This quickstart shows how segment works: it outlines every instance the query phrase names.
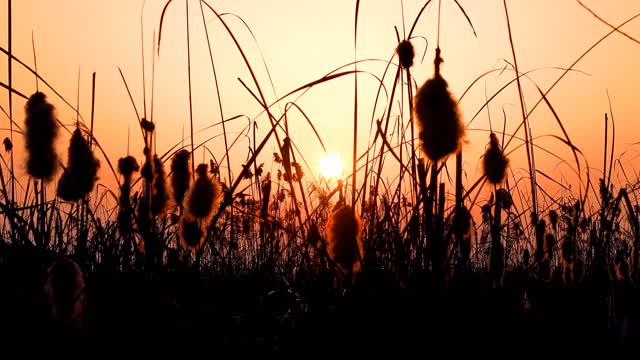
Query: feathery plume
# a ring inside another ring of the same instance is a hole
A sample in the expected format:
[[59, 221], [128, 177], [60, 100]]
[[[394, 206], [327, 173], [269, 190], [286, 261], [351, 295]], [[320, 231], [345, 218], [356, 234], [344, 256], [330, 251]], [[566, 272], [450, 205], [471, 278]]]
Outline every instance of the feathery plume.
[[464, 139], [465, 131], [456, 101], [448, 89], [448, 84], [440, 74], [439, 68], [442, 61], [440, 57], [440, 51], [438, 47], [434, 61], [435, 69], [434, 77], [426, 81], [419, 89], [414, 98], [414, 118], [419, 131], [419, 137], [422, 150], [429, 159], [435, 162], [459, 150]]
[[330, 215], [327, 225], [327, 229], [328, 251], [333, 260], [345, 271], [353, 271], [359, 269], [363, 249], [361, 239], [362, 225], [361, 220], [350, 206], [346, 205], [342, 205]]
[[500, 184], [505, 178], [509, 160], [504, 154], [500, 146], [497, 136], [492, 132], [490, 135], [490, 141], [487, 149], [483, 157], [483, 169], [489, 183], [494, 184]]
[[415, 52], [412, 43], [408, 40], [403, 40], [397, 45], [396, 52], [399, 58], [399, 62], [402, 68], [407, 69], [413, 65], [414, 61]]
[[27, 155], [27, 173], [35, 178], [47, 181], [51, 179], [55, 173], [57, 166], [57, 155], [55, 151], [54, 143], [58, 133], [58, 126], [55, 115], [55, 109], [53, 105], [47, 102], [45, 93], [40, 92], [35, 92], [28, 100], [25, 107], [26, 116], [25, 125], [25, 131]]
[[67, 166], [59, 180], [57, 190], [57, 196], [66, 201], [78, 201], [92, 191], [96, 181], [100, 163], [95, 157], [87, 141], [82, 134], [79, 128], [76, 128], [71, 138], [68, 153], [68, 161]]
[[187, 199], [187, 204], [186, 208], [190, 215], [199, 220], [208, 220], [218, 208], [222, 199], [222, 188], [216, 177], [214, 177], [210, 180], [207, 173], [208, 164], [200, 164], [196, 169], [196, 175], [197, 177], [191, 189]]
[[4, 141], [3, 139], [3, 145], [6, 153], [7, 152], [11, 152], [13, 148], [13, 144], [10, 139], [9, 137], [5, 137]]
[[203, 241], [205, 237], [205, 232], [201, 228], [198, 220], [190, 218], [191, 217], [185, 215], [181, 217], [179, 228], [180, 239], [182, 243], [187, 249], [192, 250], [197, 250], [201, 246]]

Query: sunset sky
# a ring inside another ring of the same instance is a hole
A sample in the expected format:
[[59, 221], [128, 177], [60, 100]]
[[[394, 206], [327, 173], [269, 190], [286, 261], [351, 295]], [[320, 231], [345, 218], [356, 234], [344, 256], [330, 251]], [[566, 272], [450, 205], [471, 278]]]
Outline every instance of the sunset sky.
[[[140, 18], [143, 1], [131, 0], [13, 0], [13, 54], [33, 66], [31, 34], [35, 37], [39, 73], [69, 101], [76, 103], [78, 69], [81, 73], [80, 112], [87, 122], [90, 116], [92, 72], [97, 72], [95, 134], [113, 162], [126, 154], [130, 127], [130, 152], [142, 159], [142, 141], [135, 114], [118, 71], [121, 67], [140, 112], [143, 108]], [[396, 0], [360, 1], [357, 55], [354, 55], [353, 36], [355, 1], [238, 0], [209, 2], [218, 12], [236, 14], [248, 24], [258, 44], [238, 17], [224, 16], [247, 55], [268, 102], [357, 58], [390, 60], [397, 44], [394, 25], [403, 37], [402, 1]], [[616, 124], [616, 159], [626, 150], [631, 150], [622, 159], [638, 166], [631, 144], [640, 141], [638, 129], [640, 72], [640, 45], [621, 35], [613, 34], [580, 62], [548, 96], [575, 144], [583, 151], [596, 178], [602, 166], [604, 112], [609, 112], [608, 91]], [[567, 66], [610, 30], [573, 0], [512, 1], [508, 2], [518, 64], [522, 72], [537, 69], [530, 77], [545, 91]], [[453, 1], [443, 0], [440, 48], [445, 61], [441, 72], [457, 97], [481, 74], [512, 61], [503, 3], [498, 0], [482, 1], [460, 0], [476, 28], [476, 38]], [[189, 133], [185, 7], [185, 0], [174, 0], [166, 12], [160, 55], [155, 57], [155, 79], [153, 119], [157, 124], [158, 152], [163, 153]], [[315, 87], [297, 101], [316, 127], [329, 151], [338, 153], [350, 168], [353, 115], [353, 75]], [[221, 93], [224, 116], [247, 115], [228, 124], [232, 138], [261, 113], [258, 104], [236, 79], [240, 78], [255, 92], [255, 86], [231, 40], [212, 13], [204, 9]], [[189, 1], [192, 69], [194, 129], [201, 129], [220, 121], [212, 71], [198, 1]], [[424, 12], [415, 31], [413, 41], [417, 54], [412, 73], [419, 85], [432, 75], [432, 62], [436, 39], [437, 1]], [[152, 50], [165, 0], [147, 0], [143, 14], [147, 117], [151, 116]], [[489, 126], [486, 109], [470, 124], [464, 158], [469, 183], [480, 175], [478, 161], [488, 139]], [[513, 78], [513, 72], [497, 72], [479, 81], [459, 104], [467, 124], [486, 99]], [[303, 117], [294, 110], [288, 120], [293, 140], [316, 176], [323, 151]], [[377, 83], [373, 75], [359, 74], [359, 154], [366, 149]], [[516, 87], [512, 86], [490, 104], [492, 127], [502, 129], [503, 109], [507, 120], [507, 132], [511, 134], [521, 119]], [[583, 1], [607, 21], [617, 25], [640, 12], [640, 2], [628, 0]], [[534, 137], [546, 134], [562, 135], [551, 113], [542, 103], [530, 118]], [[196, 144], [214, 136], [207, 146], [218, 159], [224, 152], [220, 125], [198, 134]], [[26, 95], [35, 92], [35, 78], [16, 64], [14, 68], [14, 87]], [[568, 174], [567, 166], [538, 150], [538, 167], [551, 174]], [[242, 137], [231, 154], [232, 170], [237, 175], [246, 159], [248, 140]], [[571, 153], [556, 140], [542, 137], [537, 144], [571, 162]], [[73, 124], [75, 114], [58, 98], [45, 88], [63, 123]], [[404, 1], [404, 20], [407, 32], [424, 1]], [[7, 1], [0, 6], [0, 46], [7, 48]], [[523, 79], [526, 107], [531, 108], [540, 97], [531, 82]], [[384, 62], [366, 62], [358, 68], [381, 78]], [[630, 35], [640, 39], [640, 17], [621, 29]], [[23, 123], [23, 99], [14, 99], [14, 117], [18, 123]], [[526, 168], [522, 147], [512, 158], [513, 169]], [[265, 162], [269, 172], [274, 142], [258, 162]], [[259, 135], [269, 128], [265, 115], [258, 117]], [[59, 149], [66, 159], [67, 133], [59, 141]], [[0, 66], [0, 81], [7, 83], [7, 66]], [[1, 137], [8, 136], [8, 120], [4, 117]], [[260, 51], [263, 55], [275, 89], [271, 88]], [[109, 173], [102, 173], [103, 183], [114, 181]], [[0, 97], [2, 107], [8, 110], [8, 96]], [[384, 99], [373, 117], [380, 118]], [[389, 90], [393, 72], [384, 79]], [[273, 111], [279, 115], [284, 107], [275, 107]], [[198, 151], [195, 159], [202, 159], [203, 151]], [[427, 39], [426, 58], [421, 62]], [[17, 149], [22, 149], [22, 143], [16, 138]]]

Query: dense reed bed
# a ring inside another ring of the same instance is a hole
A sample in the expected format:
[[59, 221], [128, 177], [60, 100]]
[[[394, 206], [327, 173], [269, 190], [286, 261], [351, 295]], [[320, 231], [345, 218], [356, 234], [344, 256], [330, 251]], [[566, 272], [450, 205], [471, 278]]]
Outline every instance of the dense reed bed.
[[[153, 121], [146, 108], [139, 114], [123, 72], [123, 85], [132, 100], [145, 147], [109, 159], [93, 132], [93, 113], [88, 126], [78, 113], [75, 128], [64, 127], [57, 117], [55, 107], [75, 108], [30, 66], [3, 48], [9, 64], [27, 69], [44, 85], [27, 98], [15, 88], [9, 94], [25, 98], [26, 119], [12, 119], [10, 124], [21, 124], [26, 143], [28, 178], [15, 178], [13, 141], [7, 137], [0, 167], [1, 217], [0, 268], [2, 331], [17, 338], [34, 337], [51, 342], [56, 348], [79, 350], [84, 345], [154, 347], [146, 338], [169, 347], [198, 346], [214, 351], [281, 350], [296, 353], [343, 348], [366, 352], [378, 349], [434, 354], [438, 351], [505, 354], [525, 348], [541, 354], [560, 350], [572, 353], [609, 349], [626, 352], [639, 344], [638, 292], [640, 261], [638, 177], [613, 156], [613, 115], [605, 117], [604, 171], [601, 177], [590, 174], [587, 160], [573, 143], [546, 95], [593, 47], [561, 73], [554, 85], [530, 99], [526, 108], [520, 81], [533, 81], [518, 69], [516, 46], [511, 38], [507, 1], [503, 3], [513, 58], [505, 70], [513, 79], [483, 104], [478, 114], [502, 91], [517, 91], [522, 117], [506, 120], [520, 125], [511, 133], [491, 128], [478, 179], [463, 176], [467, 127], [472, 119], [464, 119], [458, 108], [466, 93], [453, 94], [447, 84], [446, 43], [441, 45], [438, 25], [437, 46], [426, 50], [433, 58], [433, 74], [413, 73], [416, 56], [414, 27], [428, 7], [453, 6], [475, 32], [471, 19], [457, 1], [427, 1], [416, 16], [410, 31], [400, 38], [392, 60], [356, 60], [294, 90], [274, 102], [268, 102], [249, 57], [225, 19], [209, 1], [198, 1], [202, 19], [186, 10], [187, 22], [213, 17], [235, 45], [251, 79], [241, 79], [249, 101], [257, 102], [264, 112], [224, 119], [219, 95], [221, 134], [205, 142], [196, 143], [190, 102], [188, 136], [169, 149], [157, 149], [156, 132], [163, 126]], [[353, 168], [341, 179], [314, 179], [297, 143], [323, 140], [297, 101], [312, 87], [329, 87], [340, 78], [354, 78], [354, 129], [370, 127], [369, 140], [360, 154], [354, 137]], [[555, 181], [556, 191], [547, 190], [535, 177], [547, 175], [535, 165], [535, 154], [540, 151], [570, 154], [566, 160], [578, 175], [573, 193], [565, 183]], [[527, 119], [538, 105], [547, 106], [558, 125], [559, 150], [538, 146]], [[383, 115], [368, 122], [356, 115], [363, 76], [378, 78], [376, 106]], [[317, 137], [303, 140], [289, 130], [287, 114], [300, 112]], [[251, 139], [240, 173], [231, 173], [230, 154], [241, 135]], [[169, 0], [161, 12], [153, 57], [161, 56], [164, 17], [181, 2]], [[228, 132], [224, 123], [245, 117], [251, 120], [240, 136]], [[103, 187], [97, 175], [100, 168], [118, 178], [118, 188]], [[513, 155], [524, 150], [526, 175], [514, 171]], [[358, 69], [373, 61], [385, 63], [384, 74], [375, 74]], [[69, 141], [66, 160], [53, 146], [56, 136]], [[273, 174], [259, 161], [266, 156], [274, 161]], [[204, 150], [225, 148], [223, 160]], [[208, 53], [215, 74], [215, 61], [207, 33]], [[257, 118], [268, 129], [256, 137]], [[594, 47], [622, 26], [609, 25], [610, 31]], [[354, 34], [357, 41], [358, 6], [356, 1]], [[188, 61], [192, 58], [187, 27]], [[471, 90], [485, 73], [468, 86]], [[208, 155], [199, 161], [198, 150]], [[270, 145], [278, 151], [267, 154]]]

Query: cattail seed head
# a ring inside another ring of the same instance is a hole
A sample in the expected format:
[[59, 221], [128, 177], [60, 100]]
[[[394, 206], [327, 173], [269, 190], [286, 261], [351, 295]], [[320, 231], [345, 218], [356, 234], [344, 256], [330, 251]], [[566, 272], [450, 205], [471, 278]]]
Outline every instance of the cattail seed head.
[[27, 155], [27, 173], [35, 178], [47, 181], [53, 177], [57, 168], [57, 162], [58, 158], [55, 150], [54, 143], [58, 133], [58, 126], [55, 114], [55, 109], [53, 105], [47, 102], [45, 93], [40, 92], [35, 92], [29, 99], [25, 107], [26, 116], [25, 125], [25, 131]]
[[143, 118], [140, 120], [140, 124], [143, 130], [146, 132], [150, 133], [154, 131], [155, 129], [155, 124], [152, 122], [144, 118]]
[[151, 199], [151, 211], [152, 215], [156, 216], [160, 215], [164, 212], [169, 198], [166, 185], [166, 177], [163, 164], [161, 160], [155, 154], [153, 160], [154, 166], [154, 170], [153, 193]]
[[121, 236], [127, 236], [132, 233], [131, 218], [131, 205], [130, 201], [131, 183], [133, 173], [139, 171], [139, 166], [134, 156], [127, 156], [118, 160], [118, 170], [123, 176], [124, 180], [120, 189], [119, 208], [117, 217], [118, 229]]
[[68, 153], [68, 162], [67, 166], [59, 180], [57, 190], [57, 196], [66, 201], [78, 201], [92, 191], [96, 181], [100, 163], [95, 157], [87, 141], [82, 134], [79, 128], [76, 128], [71, 138]]
[[188, 195], [186, 207], [190, 215], [199, 220], [208, 220], [218, 208], [222, 199], [222, 189], [220, 184], [216, 177], [209, 179], [207, 172], [207, 164], [200, 164], [196, 169], [196, 173], [197, 177]]
[[172, 158], [171, 167], [171, 183], [174, 199], [178, 205], [182, 205], [186, 193], [189, 188], [190, 182], [190, 172], [189, 168], [190, 152], [184, 149], [183, 149], [176, 152]]
[[13, 148], [13, 144], [10, 138], [9, 137], [5, 137], [4, 141], [3, 139], [3, 143], [5, 151], [6, 152], [11, 152]]
[[497, 137], [493, 131], [490, 135], [490, 141], [483, 158], [483, 169], [489, 183], [494, 184], [499, 184], [505, 179], [507, 166], [509, 162], [501, 148]]
[[118, 162], [118, 171], [122, 174], [125, 179], [131, 177], [133, 173], [139, 171], [140, 167], [135, 157], [129, 155], [123, 158], [120, 158]]
[[415, 96], [414, 101], [414, 120], [419, 131], [419, 137], [422, 150], [430, 160], [437, 161], [452, 153], [457, 152], [464, 140], [465, 132], [460, 116], [457, 103], [448, 89], [448, 85], [444, 78], [438, 74], [422, 85]]
[[182, 216], [179, 227], [180, 240], [185, 247], [190, 250], [197, 250], [202, 244], [205, 237], [205, 233], [202, 229], [198, 220], [191, 218], [187, 216]]
[[361, 239], [362, 225], [361, 220], [350, 206], [342, 205], [330, 215], [327, 225], [327, 233], [328, 251], [333, 260], [345, 271], [353, 271], [359, 269], [362, 252], [362, 244]]
[[413, 44], [408, 40], [403, 40], [397, 45], [396, 52], [399, 58], [399, 62], [402, 68], [407, 69], [412, 66], [414, 62], [414, 58], [415, 54]]

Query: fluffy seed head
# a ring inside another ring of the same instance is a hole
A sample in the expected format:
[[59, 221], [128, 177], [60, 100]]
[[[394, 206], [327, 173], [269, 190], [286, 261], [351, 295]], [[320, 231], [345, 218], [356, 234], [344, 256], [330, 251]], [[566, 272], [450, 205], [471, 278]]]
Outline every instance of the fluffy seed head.
[[174, 199], [178, 205], [182, 204], [186, 193], [189, 188], [190, 182], [190, 172], [189, 168], [190, 152], [184, 149], [183, 149], [176, 152], [172, 158], [171, 167], [171, 183]]
[[27, 157], [27, 173], [35, 178], [47, 181], [53, 177], [57, 168], [57, 155], [55, 151], [54, 143], [58, 133], [58, 126], [55, 115], [55, 109], [53, 105], [47, 102], [45, 94], [41, 92], [35, 92], [29, 99], [25, 107], [26, 116], [25, 123], [25, 130]]
[[494, 184], [500, 184], [505, 178], [507, 168], [509, 161], [504, 154], [501, 148], [497, 137], [494, 133], [490, 133], [490, 141], [483, 158], [483, 169], [489, 183]]
[[139, 171], [140, 167], [135, 157], [129, 155], [123, 158], [120, 158], [118, 162], [118, 171], [126, 178], [131, 176], [134, 172]]
[[408, 40], [403, 40], [397, 45], [396, 52], [399, 58], [399, 61], [402, 68], [407, 69], [413, 65], [415, 53], [412, 43]]
[[460, 116], [457, 104], [449, 90], [447, 82], [437, 73], [433, 78], [426, 81], [420, 88], [414, 98], [414, 120], [419, 131], [419, 137], [422, 150], [430, 160], [437, 161], [452, 153], [457, 152], [464, 140], [465, 132]]
[[358, 270], [360, 265], [360, 259], [363, 252], [361, 238], [362, 225], [361, 220], [350, 206], [342, 205], [330, 215], [327, 225], [327, 238], [329, 254], [336, 263], [345, 271]]
[[193, 219], [187, 216], [182, 216], [179, 227], [180, 240], [185, 247], [190, 250], [197, 250], [201, 246], [203, 241], [205, 237], [205, 233], [201, 228], [198, 220]]
[[186, 207], [190, 215], [199, 220], [208, 220], [218, 208], [222, 199], [222, 188], [216, 177], [214, 177], [210, 180], [207, 173], [207, 164], [200, 164], [196, 169], [196, 173], [197, 177], [192, 187], [187, 199], [187, 205]]
[[13, 143], [12, 143], [10, 138], [9, 137], [5, 137], [4, 141], [3, 139], [3, 143], [5, 151], [6, 152], [11, 152], [13, 148]]
[[59, 180], [57, 190], [57, 196], [66, 201], [78, 201], [92, 191], [97, 179], [97, 173], [100, 167], [100, 163], [95, 157], [87, 141], [82, 134], [79, 128], [76, 128], [71, 138], [68, 153], [68, 162], [67, 166]]

